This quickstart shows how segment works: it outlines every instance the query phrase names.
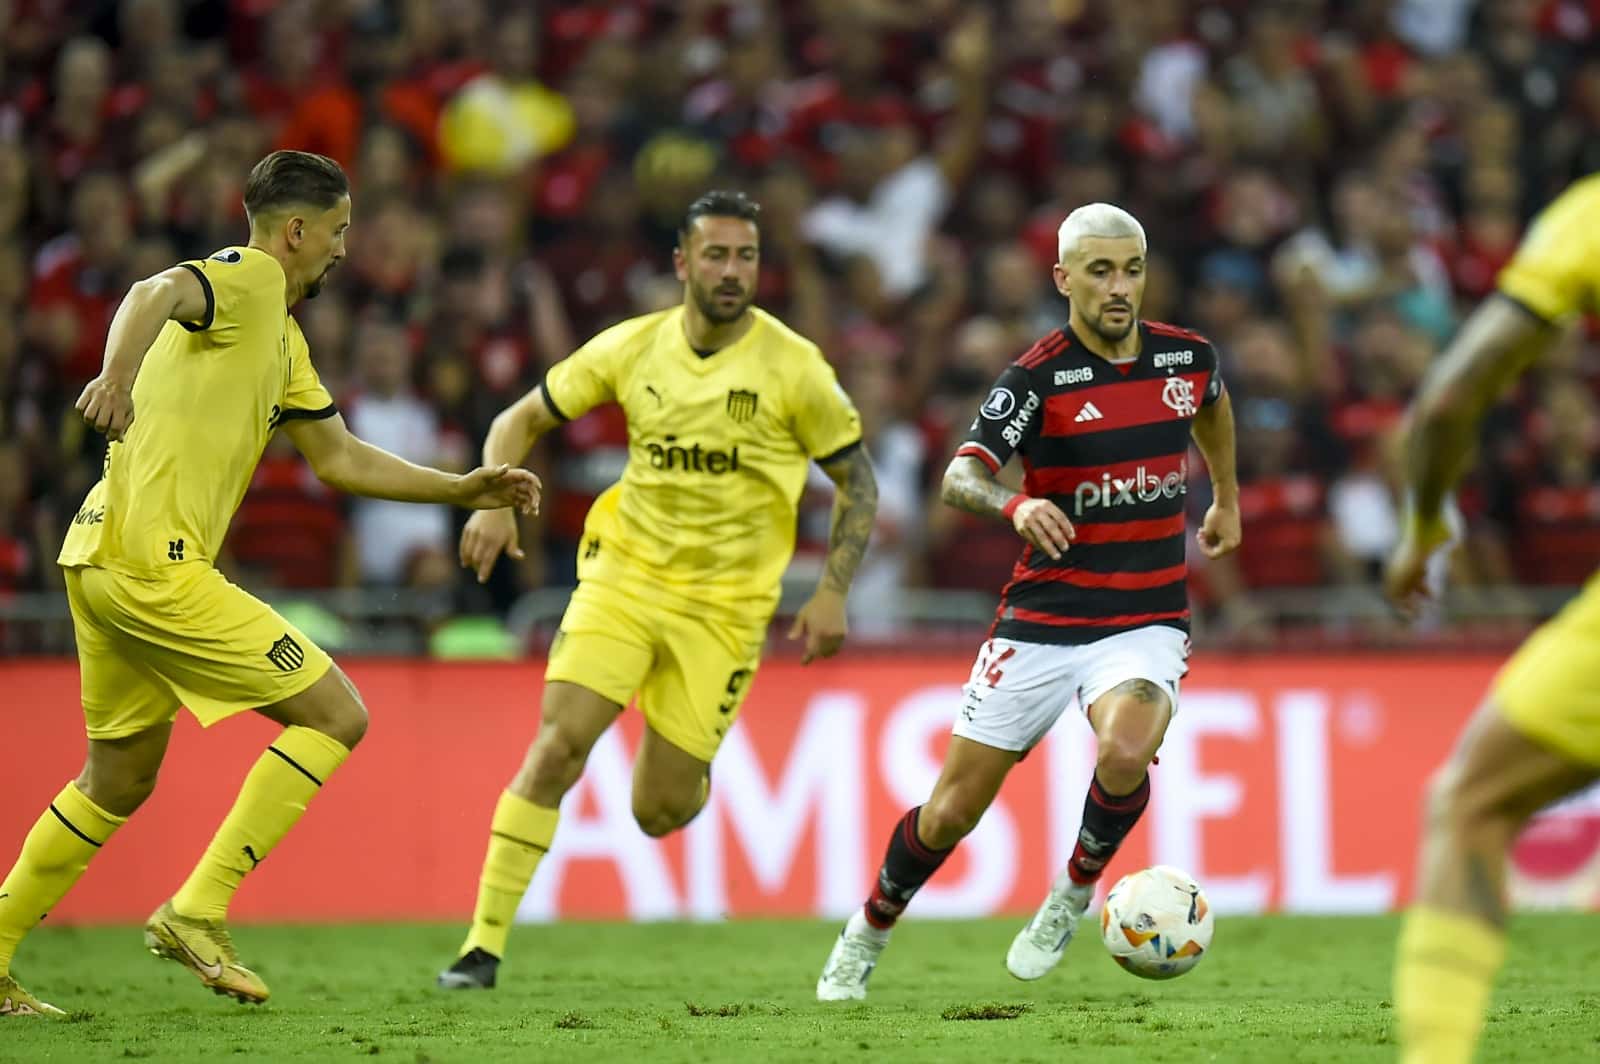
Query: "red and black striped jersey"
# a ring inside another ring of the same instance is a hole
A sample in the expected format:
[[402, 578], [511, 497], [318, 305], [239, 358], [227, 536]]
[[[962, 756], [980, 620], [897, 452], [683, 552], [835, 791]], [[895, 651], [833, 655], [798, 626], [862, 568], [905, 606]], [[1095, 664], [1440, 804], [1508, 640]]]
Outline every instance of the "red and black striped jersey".
[[1015, 453], [1022, 458], [1027, 495], [1052, 499], [1075, 525], [1077, 537], [1058, 562], [1026, 545], [1001, 596], [992, 635], [1035, 643], [1082, 644], [1137, 627], [1163, 623], [1187, 631], [1185, 501], [1190, 425], [1197, 412], [1224, 394], [1213, 345], [1197, 333], [1163, 323], [1140, 321], [1141, 354], [1124, 364], [1111, 363], [1088, 351], [1067, 325], [1045, 336], [1003, 372], [988, 395], [957, 455], [976, 457], [996, 473]]

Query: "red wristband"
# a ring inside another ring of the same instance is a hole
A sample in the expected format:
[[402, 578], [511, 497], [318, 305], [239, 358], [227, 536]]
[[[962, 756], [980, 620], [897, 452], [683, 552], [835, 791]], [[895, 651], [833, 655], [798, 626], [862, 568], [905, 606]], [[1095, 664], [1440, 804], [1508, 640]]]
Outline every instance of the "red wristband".
[[1023, 503], [1031, 500], [1031, 496], [1019, 493], [1011, 498], [1002, 508], [1001, 514], [1008, 520], [1014, 520], [1014, 516], [1015, 512]]

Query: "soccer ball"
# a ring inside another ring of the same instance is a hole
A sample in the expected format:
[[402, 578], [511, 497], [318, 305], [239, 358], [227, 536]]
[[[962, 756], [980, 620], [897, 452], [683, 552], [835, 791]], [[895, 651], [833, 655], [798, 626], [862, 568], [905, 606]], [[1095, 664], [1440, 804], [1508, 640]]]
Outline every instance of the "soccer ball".
[[1169, 979], [1190, 971], [1210, 947], [1214, 929], [1214, 916], [1199, 885], [1189, 874], [1169, 866], [1154, 866], [1123, 876], [1110, 890], [1101, 913], [1102, 940], [1114, 959], [1127, 971], [1147, 979]]

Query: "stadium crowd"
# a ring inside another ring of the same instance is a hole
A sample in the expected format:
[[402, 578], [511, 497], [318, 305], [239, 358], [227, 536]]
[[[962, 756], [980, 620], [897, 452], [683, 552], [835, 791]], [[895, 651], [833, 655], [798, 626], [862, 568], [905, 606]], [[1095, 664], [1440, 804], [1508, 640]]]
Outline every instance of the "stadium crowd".
[[[1371, 586], [1395, 535], [1399, 415], [1426, 365], [1507, 259], [1534, 210], [1573, 178], [1600, 169], [1600, 0], [994, 0], [594, 0], [12, 0], [0, 3], [0, 591], [53, 589], [61, 531], [96, 474], [102, 445], [73, 415], [73, 400], [99, 367], [109, 318], [131, 281], [245, 238], [241, 186], [251, 163], [277, 146], [324, 152], [346, 165], [355, 186], [350, 256], [322, 297], [296, 308], [320, 372], [356, 433], [418, 462], [468, 466], [494, 414], [596, 330], [682, 298], [670, 264], [677, 220], [688, 201], [710, 186], [745, 187], [764, 204], [761, 304], [822, 345], [860, 407], [881, 484], [880, 529], [854, 593], [861, 627], [901, 588], [998, 589], [1019, 547], [1011, 529], [936, 505], [937, 478], [992, 379], [1037, 336], [1066, 319], [1049, 274], [1060, 219], [1082, 202], [1114, 200], [1143, 219], [1152, 245], [1144, 316], [1198, 328], [1218, 346], [1238, 417], [1246, 548], [1228, 565], [1195, 566], [1194, 596], [1217, 626], [1244, 631], [1267, 622], [1261, 590]], [[456, 516], [441, 509], [335, 498], [278, 438], [235, 519], [224, 567], [255, 588], [448, 587], [464, 610], [505, 609], [522, 589], [571, 583], [583, 511], [625, 461], [624, 422], [614, 409], [565, 425], [528, 459], [547, 482], [544, 514], [525, 529], [526, 560], [481, 590], [454, 564]], [[1458, 587], [1577, 584], [1600, 556], [1600, 347], [1583, 327], [1494, 416], [1477, 473], [1460, 497], [1464, 546], [1453, 563]], [[802, 518], [800, 566], [822, 553], [827, 495]], [[1189, 497], [1203, 511], [1203, 473]]]

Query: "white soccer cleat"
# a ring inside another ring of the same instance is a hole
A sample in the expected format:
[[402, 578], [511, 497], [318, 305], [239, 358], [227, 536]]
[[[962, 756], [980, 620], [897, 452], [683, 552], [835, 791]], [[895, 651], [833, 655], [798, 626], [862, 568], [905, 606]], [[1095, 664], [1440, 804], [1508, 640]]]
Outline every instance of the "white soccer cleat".
[[1073, 936], [1077, 923], [1086, 911], [1094, 891], [1093, 885], [1076, 885], [1063, 873], [1067, 886], [1053, 886], [1045, 901], [1029, 922], [1015, 937], [1007, 953], [1006, 966], [1011, 975], [1021, 980], [1031, 981], [1046, 975], [1058, 964]]
[[862, 911], [857, 910], [849, 919], [834, 944], [817, 984], [817, 1000], [824, 1001], [863, 1000], [866, 996], [867, 981], [888, 941], [890, 931], [873, 928], [866, 920]]

